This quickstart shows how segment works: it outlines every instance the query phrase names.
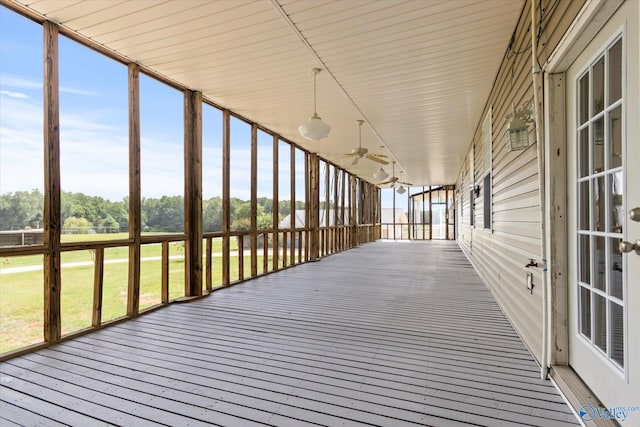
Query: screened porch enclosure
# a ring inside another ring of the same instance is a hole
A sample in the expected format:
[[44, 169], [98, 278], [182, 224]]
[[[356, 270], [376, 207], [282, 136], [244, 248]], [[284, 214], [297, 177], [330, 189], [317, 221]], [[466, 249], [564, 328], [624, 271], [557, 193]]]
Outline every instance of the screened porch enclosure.
[[[458, 191], [453, 185], [432, 185], [434, 186], [407, 187], [407, 194], [398, 192], [394, 187], [383, 189], [382, 200], [386, 199], [391, 198], [393, 208], [382, 208], [381, 231], [381, 238], [393, 240], [456, 240], [456, 211], [454, 198]], [[388, 192], [394, 192], [390, 197]]]

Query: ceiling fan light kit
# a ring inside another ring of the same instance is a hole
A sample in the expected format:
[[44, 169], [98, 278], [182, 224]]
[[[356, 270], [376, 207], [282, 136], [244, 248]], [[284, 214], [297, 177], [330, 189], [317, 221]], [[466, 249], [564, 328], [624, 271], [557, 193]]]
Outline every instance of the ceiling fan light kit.
[[316, 78], [317, 74], [323, 69], [317, 68], [313, 68], [311, 71], [313, 75], [314, 87], [314, 111], [312, 116], [307, 119], [304, 123], [300, 125], [298, 129], [302, 137], [312, 141], [317, 141], [328, 137], [331, 129], [331, 126], [326, 123], [324, 123], [317, 113]]

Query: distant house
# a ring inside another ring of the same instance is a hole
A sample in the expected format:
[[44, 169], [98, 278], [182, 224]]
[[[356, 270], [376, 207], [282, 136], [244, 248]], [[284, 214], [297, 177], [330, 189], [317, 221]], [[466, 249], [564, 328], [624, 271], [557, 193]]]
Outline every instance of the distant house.
[[[334, 209], [320, 209], [319, 216], [319, 221], [320, 227], [327, 227], [327, 215], [328, 217], [328, 226], [332, 228], [335, 224], [335, 214]], [[295, 228], [303, 228], [306, 226], [305, 219], [305, 209], [299, 209], [295, 211]], [[282, 219], [279, 223], [279, 229], [287, 229], [291, 228], [291, 215], [287, 215], [286, 217]], [[349, 217], [345, 211], [345, 215], [344, 226], [349, 224]], [[338, 220], [338, 225], [343, 225], [339, 222]], [[340, 212], [338, 212], [338, 216], [340, 216]]]
[[408, 221], [407, 216], [403, 208], [398, 208], [394, 209], [392, 208], [381, 208], [381, 221], [382, 225], [381, 236], [382, 239], [403, 239], [403, 228], [405, 231], [404, 239], [407, 237], [406, 232]]
[[[319, 214], [319, 223], [320, 227], [331, 227], [335, 226], [335, 220], [336, 214], [334, 209], [320, 209]], [[294, 212], [295, 216], [295, 228], [302, 228], [306, 227], [305, 216], [305, 209], [299, 209]], [[279, 222], [279, 229], [286, 230], [291, 228], [291, 214], [288, 215]], [[349, 222], [348, 213], [346, 211], [344, 224], [348, 226]], [[296, 248], [298, 244], [298, 236], [296, 236]], [[304, 236], [301, 238], [303, 239], [302, 243], [304, 244]], [[338, 212], [338, 217], [342, 213]], [[340, 217], [337, 221], [340, 222]], [[339, 222], [338, 225], [342, 225]]]

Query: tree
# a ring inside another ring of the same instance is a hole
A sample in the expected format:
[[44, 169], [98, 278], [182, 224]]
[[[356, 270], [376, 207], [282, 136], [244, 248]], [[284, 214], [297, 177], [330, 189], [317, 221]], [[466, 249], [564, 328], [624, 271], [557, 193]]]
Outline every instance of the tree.
[[146, 225], [143, 221], [145, 231], [168, 232], [180, 232], [184, 231], [184, 204], [182, 196], [163, 196], [159, 199], [142, 199], [142, 210], [145, 214], [146, 218]]
[[64, 221], [63, 229], [63, 233], [68, 234], [87, 234], [91, 232], [93, 225], [86, 218], [70, 217]]
[[44, 206], [44, 196], [39, 190], [35, 189], [30, 192], [26, 191], [20, 191], [13, 193], [8, 193], [0, 196], [0, 228], [3, 230], [10, 230], [30, 228], [38, 228], [42, 227], [42, 217]]
[[203, 231], [207, 232], [218, 231], [222, 231], [222, 202], [221, 197], [217, 196], [209, 199], [203, 202]]

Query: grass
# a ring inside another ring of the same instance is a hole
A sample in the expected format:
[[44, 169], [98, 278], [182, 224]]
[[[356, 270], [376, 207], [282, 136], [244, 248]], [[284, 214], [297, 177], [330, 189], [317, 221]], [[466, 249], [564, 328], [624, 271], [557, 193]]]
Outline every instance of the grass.
[[[43, 341], [43, 288], [44, 278], [42, 269], [33, 271], [15, 272], [0, 275], [0, 353]], [[93, 260], [93, 251], [83, 250], [62, 253], [61, 317], [62, 335], [91, 326], [92, 316], [94, 271]], [[128, 247], [105, 248], [105, 261], [118, 260], [117, 264], [105, 262], [102, 305], [102, 322], [125, 316], [128, 290]], [[150, 244], [142, 246], [140, 310], [161, 303], [161, 244]], [[169, 275], [170, 300], [184, 295], [184, 257], [170, 258]], [[28, 266], [43, 266], [43, 255], [13, 257], [2, 263], [1, 268]], [[222, 280], [222, 257], [215, 255], [212, 259], [213, 287], [220, 287]], [[230, 261], [231, 281], [238, 280], [238, 261], [236, 248], [232, 248]], [[171, 257], [185, 254], [181, 242], [169, 244]], [[245, 255], [244, 260], [244, 278], [251, 278], [250, 255]], [[221, 239], [215, 239], [213, 247], [213, 253], [221, 253]], [[258, 251], [258, 272], [262, 274], [263, 256]], [[272, 267], [272, 260], [269, 256], [269, 271]], [[105, 240], [104, 235], [94, 240]], [[68, 264], [87, 262], [81, 265]]]

